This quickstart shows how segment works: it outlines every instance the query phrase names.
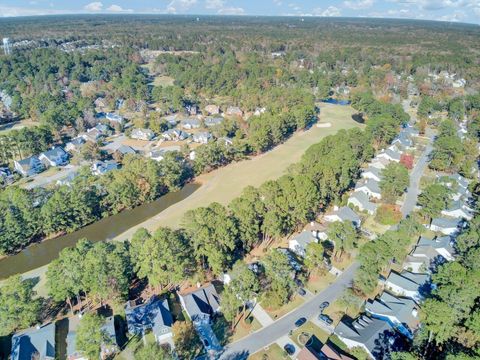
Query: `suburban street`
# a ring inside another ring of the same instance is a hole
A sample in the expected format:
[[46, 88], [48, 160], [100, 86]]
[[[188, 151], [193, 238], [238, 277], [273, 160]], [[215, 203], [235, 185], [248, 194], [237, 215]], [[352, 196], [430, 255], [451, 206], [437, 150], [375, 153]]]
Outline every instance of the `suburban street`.
[[359, 266], [358, 262], [355, 262], [348, 268], [337, 278], [335, 282], [296, 309], [281, 318], [270, 325], [259, 330], [240, 340], [225, 347], [225, 351], [220, 357], [220, 359], [245, 359], [250, 355], [275, 342], [281, 337], [289, 333], [289, 331], [295, 329], [295, 321], [302, 317], [309, 319], [319, 314], [319, 306], [323, 301], [333, 302], [338, 296], [342, 294], [343, 290], [351, 285], [354, 275]]

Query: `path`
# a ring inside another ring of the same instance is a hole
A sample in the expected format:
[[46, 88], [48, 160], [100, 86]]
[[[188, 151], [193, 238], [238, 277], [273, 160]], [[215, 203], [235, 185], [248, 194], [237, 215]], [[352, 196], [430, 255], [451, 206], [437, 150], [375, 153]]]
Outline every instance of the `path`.
[[295, 329], [295, 321], [302, 317], [310, 319], [318, 315], [320, 304], [325, 301], [332, 303], [346, 288], [350, 286], [359, 264], [355, 262], [346, 269], [341, 276], [339, 276], [335, 282], [291, 312], [277, 320], [272, 324], [259, 330], [240, 340], [226, 346], [225, 350], [219, 359], [226, 359], [230, 360], [245, 359], [250, 355], [275, 342], [290, 331]]

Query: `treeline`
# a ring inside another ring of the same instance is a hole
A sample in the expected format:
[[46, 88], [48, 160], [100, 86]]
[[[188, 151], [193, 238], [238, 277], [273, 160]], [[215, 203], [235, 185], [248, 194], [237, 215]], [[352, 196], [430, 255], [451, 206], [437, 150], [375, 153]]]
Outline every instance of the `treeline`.
[[54, 143], [54, 136], [51, 130], [48, 126], [38, 126], [30, 128], [26, 127], [19, 130], [13, 130], [4, 135], [0, 135], [0, 164], [6, 164], [15, 159], [21, 159], [36, 154], [38, 154], [48, 149]]
[[425, 300], [420, 310], [422, 325], [414, 339], [413, 348], [408, 359], [425, 359], [471, 360], [480, 358], [480, 293], [478, 289], [480, 285], [480, 217], [476, 216], [468, 225], [466, 229], [457, 237], [455, 246], [458, 253], [457, 260], [440, 265], [432, 276], [432, 283], [436, 285], [430, 297]]
[[193, 175], [189, 165], [185, 162], [180, 154], [171, 152], [165, 155], [164, 161], [158, 162], [138, 156], [126, 156], [123, 161], [123, 167], [99, 177], [92, 175], [89, 169], [85, 169], [74, 180], [70, 185], [63, 185], [52, 190], [41, 189], [27, 190], [16, 187], [8, 187], [0, 192], [0, 212], [2, 216], [0, 220], [0, 253], [10, 254], [24, 247], [34, 240], [47, 236], [74, 231], [101, 218], [154, 200], [167, 192], [177, 190], [183, 186]]

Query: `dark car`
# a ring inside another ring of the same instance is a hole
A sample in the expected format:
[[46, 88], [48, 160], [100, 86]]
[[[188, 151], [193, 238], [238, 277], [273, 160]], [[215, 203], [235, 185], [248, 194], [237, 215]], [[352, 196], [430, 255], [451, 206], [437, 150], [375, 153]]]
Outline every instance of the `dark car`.
[[295, 326], [298, 327], [299, 327], [306, 323], [307, 319], [304, 317], [303, 317], [299, 319], [295, 322]]
[[294, 280], [295, 284], [299, 287], [302, 287], [303, 285], [302, 281], [300, 279], [296, 278]]
[[320, 314], [318, 318], [321, 322], [322, 321], [328, 325], [332, 325], [333, 321], [330, 317], [324, 314]]
[[297, 293], [302, 296], [305, 296], [306, 295], [306, 291], [304, 289], [300, 287], [300, 288], [297, 289]]
[[289, 343], [285, 345], [284, 348], [283, 348], [288, 355], [293, 355], [295, 352], [295, 348], [293, 344], [292, 344]]
[[329, 306], [329, 302], [326, 301], [324, 302], [319, 306], [320, 312], [322, 312]]

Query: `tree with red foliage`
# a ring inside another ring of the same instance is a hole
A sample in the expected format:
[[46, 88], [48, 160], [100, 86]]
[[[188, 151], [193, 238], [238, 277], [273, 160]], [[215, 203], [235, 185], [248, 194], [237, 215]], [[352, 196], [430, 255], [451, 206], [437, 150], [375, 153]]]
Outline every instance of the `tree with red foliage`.
[[405, 166], [409, 170], [413, 168], [414, 158], [414, 156], [410, 154], [402, 154], [400, 159], [400, 163]]

